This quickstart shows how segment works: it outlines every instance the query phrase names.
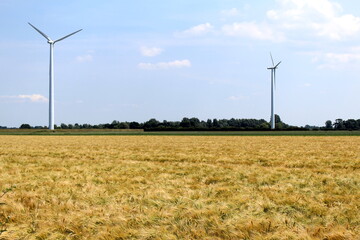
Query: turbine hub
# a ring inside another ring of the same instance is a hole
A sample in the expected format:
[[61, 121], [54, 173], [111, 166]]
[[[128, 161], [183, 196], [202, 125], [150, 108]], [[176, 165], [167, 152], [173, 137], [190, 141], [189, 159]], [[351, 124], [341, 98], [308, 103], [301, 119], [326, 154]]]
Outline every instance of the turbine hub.
[[47, 42], [50, 44], [54, 44], [54, 41], [50, 40]]

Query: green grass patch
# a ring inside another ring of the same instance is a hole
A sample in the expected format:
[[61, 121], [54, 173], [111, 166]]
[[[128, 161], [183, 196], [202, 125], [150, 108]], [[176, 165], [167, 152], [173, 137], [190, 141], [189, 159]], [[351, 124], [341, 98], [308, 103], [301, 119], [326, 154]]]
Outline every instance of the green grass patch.
[[88, 135], [92, 136], [99, 135], [119, 135], [126, 136], [130, 135], [151, 136], [360, 136], [360, 131], [277, 131], [279, 130], [271, 131], [151, 131], [147, 132], [142, 129], [64, 129], [52, 130], [40, 129], [2, 129], [0, 131], [0, 135], [61, 135], [59, 136], [68, 135], [73, 135], [77, 136], [82, 135]]

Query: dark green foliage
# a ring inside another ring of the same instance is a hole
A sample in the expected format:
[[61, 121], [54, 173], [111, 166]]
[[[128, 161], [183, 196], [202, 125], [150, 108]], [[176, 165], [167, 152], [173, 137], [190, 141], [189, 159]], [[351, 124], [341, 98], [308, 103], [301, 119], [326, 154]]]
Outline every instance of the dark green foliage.
[[[75, 125], [62, 123], [61, 125], [54, 127], [57, 129], [143, 129], [146, 131], [233, 131], [256, 130], [266, 130], [270, 129], [270, 124], [263, 119], [239, 119], [231, 118], [230, 120], [226, 119], [208, 119], [206, 122], [195, 117], [189, 118], [185, 117], [180, 121], [169, 121], [165, 120], [161, 122], [154, 118], [151, 119], [143, 123], [134, 122], [122, 122], [115, 120], [110, 123], [100, 124], [96, 125], [75, 123]], [[300, 129], [296, 127], [291, 127], [281, 121], [280, 117], [276, 114], [277, 128], [280, 130], [288, 129], [295, 130]], [[28, 129], [33, 128], [28, 124], [23, 124], [20, 128]]]
[[327, 120], [325, 123], [325, 128], [328, 129], [333, 129], [333, 125], [331, 120]]
[[[360, 130], [360, 119], [357, 120], [353, 119], [344, 120], [342, 119], [336, 119], [333, 125], [333, 129], [338, 130]], [[328, 127], [328, 120], [325, 127]]]
[[[270, 123], [262, 119], [237, 119], [233, 118], [229, 119], [207, 119], [206, 122], [195, 117], [189, 118], [185, 117], [180, 121], [170, 121], [164, 120], [161, 122], [154, 118], [142, 123], [134, 121], [130, 122], [122, 122], [115, 120], [109, 123], [95, 125], [87, 124], [62, 124], [54, 127], [57, 129], [143, 129], [146, 131], [248, 131], [265, 131], [270, 130]], [[331, 120], [327, 120], [324, 127], [306, 125], [305, 127], [290, 126], [282, 121], [279, 115], [275, 115], [275, 120], [276, 130], [283, 131], [281, 130], [292, 131], [292, 130], [299, 131], [310, 130], [314, 131], [321, 130], [360, 130], [360, 119], [352, 119], [344, 120], [339, 118], [332, 122]], [[28, 124], [23, 124], [18, 128], [23, 129], [46, 129], [47, 127], [38, 126], [33, 127]], [[5, 129], [7, 127], [0, 127]]]
[[20, 129], [31, 129], [32, 127], [28, 124], [22, 124], [20, 127]]

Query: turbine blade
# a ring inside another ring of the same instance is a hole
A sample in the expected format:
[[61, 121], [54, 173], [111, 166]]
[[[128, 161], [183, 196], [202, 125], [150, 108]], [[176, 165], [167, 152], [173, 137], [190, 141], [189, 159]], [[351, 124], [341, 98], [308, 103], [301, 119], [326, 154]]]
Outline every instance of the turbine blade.
[[54, 41], [54, 43], [58, 42], [65, 39], [66, 38], [67, 38], [83, 30], [81, 29], [79, 30], [74, 32], [63, 37], [59, 39]]
[[271, 53], [270, 51], [270, 55], [273, 66], [275, 66], [273, 58]]
[[274, 69], [274, 87], [276, 91], [276, 69]]
[[280, 62], [273, 68], [277, 68], [281, 63], [281, 60]]
[[32, 27], [43, 36], [49, 41], [51, 41], [51, 39], [45, 34], [30, 23], [28, 21], [28, 24]]

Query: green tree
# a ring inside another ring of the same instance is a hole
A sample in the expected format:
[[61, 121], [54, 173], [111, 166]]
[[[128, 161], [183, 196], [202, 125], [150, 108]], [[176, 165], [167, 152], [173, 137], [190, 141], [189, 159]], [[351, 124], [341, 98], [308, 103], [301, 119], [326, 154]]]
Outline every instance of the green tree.
[[343, 119], [336, 119], [334, 124], [334, 128], [338, 130], [344, 130], [345, 128], [344, 122]]
[[197, 118], [194, 117], [189, 120], [190, 122], [190, 126], [194, 128], [199, 128], [201, 127], [200, 120]]
[[119, 123], [119, 128], [122, 129], [129, 129], [130, 128], [128, 123], [126, 122], [123, 122]]
[[28, 124], [21, 124], [20, 129], [31, 129], [32, 127]]
[[187, 128], [191, 127], [191, 123], [189, 118], [184, 117], [180, 123], [180, 126], [183, 128]]
[[160, 124], [160, 122], [154, 118], [153, 118], [148, 121], [144, 123], [144, 128], [148, 129], [152, 129], [157, 128]]
[[130, 122], [129, 125], [130, 129], [139, 129], [140, 128], [140, 124], [139, 123], [134, 121], [135, 122]]
[[355, 130], [359, 129], [359, 127], [357, 121], [354, 119], [349, 119], [345, 121], [344, 122], [345, 128], [348, 130]]
[[269, 129], [270, 128], [270, 124], [268, 122], [264, 122], [260, 124], [259, 127], [261, 129]]
[[333, 127], [332, 121], [331, 120], [327, 120], [325, 123], [325, 128], [328, 129], [332, 129]]
[[115, 129], [119, 129], [120, 127], [120, 122], [115, 120], [112, 120], [114, 121], [110, 124], [110, 128]]
[[206, 123], [207, 128], [209, 128], [209, 129], [213, 127], [213, 124], [211, 119], [208, 119]]
[[215, 117], [215, 119], [213, 119], [213, 127], [215, 128], [219, 128], [220, 126], [218, 121]]
[[275, 114], [275, 124], [278, 123], [282, 123], [281, 119], [279, 115]]

